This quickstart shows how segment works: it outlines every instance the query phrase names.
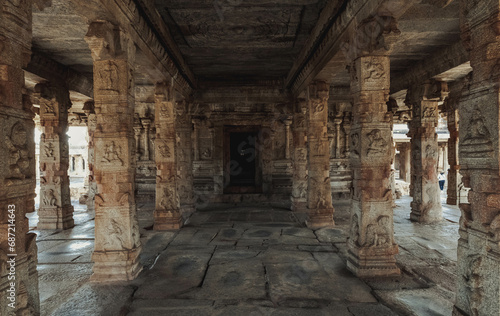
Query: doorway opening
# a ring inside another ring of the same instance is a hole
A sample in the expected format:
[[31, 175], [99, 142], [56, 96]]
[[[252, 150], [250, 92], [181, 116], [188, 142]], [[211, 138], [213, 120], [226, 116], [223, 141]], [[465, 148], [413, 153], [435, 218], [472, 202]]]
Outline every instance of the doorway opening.
[[262, 192], [262, 176], [258, 142], [258, 138], [260, 127], [256, 126], [225, 126], [224, 131], [225, 138], [224, 143], [225, 182], [224, 193], [258, 193]]

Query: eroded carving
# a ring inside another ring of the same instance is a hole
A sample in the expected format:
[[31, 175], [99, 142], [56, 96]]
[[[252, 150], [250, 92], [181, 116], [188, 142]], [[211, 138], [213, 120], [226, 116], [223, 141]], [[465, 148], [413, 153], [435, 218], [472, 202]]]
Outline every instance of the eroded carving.
[[27, 140], [27, 132], [24, 126], [20, 123], [16, 123], [12, 128], [10, 135], [5, 137], [6, 146], [9, 151], [9, 173], [6, 178], [9, 180], [23, 180], [29, 176], [30, 172], [29, 173], [30, 160], [28, 147]]
[[368, 133], [367, 136], [369, 140], [369, 143], [367, 151], [367, 156], [377, 156], [384, 155], [387, 153], [388, 145], [387, 141], [382, 138], [382, 135], [380, 130], [379, 129], [375, 129]]
[[367, 226], [366, 239], [365, 246], [374, 247], [378, 247], [389, 246], [392, 242], [392, 238], [390, 232], [389, 226], [390, 224], [390, 220], [388, 216], [379, 216], [376, 224], [371, 224]]
[[105, 148], [104, 157], [102, 158], [102, 162], [109, 163], [120, 163], [120, 165], [123, 165], [123, 160], [119, 157], [122, 153], [121, 145], [120, 147], [118, 144], [117, 146], [113, 140], [111, 143], [106, 145]]

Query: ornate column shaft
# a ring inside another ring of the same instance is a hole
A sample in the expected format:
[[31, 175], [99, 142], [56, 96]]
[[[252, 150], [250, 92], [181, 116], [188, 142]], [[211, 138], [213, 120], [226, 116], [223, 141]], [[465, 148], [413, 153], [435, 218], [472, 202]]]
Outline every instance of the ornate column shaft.
[[35, 98], [37, 98], [40, 104], [40, 123], [42, 127], [40, 146], [40, 203], [38, 229], [66, 229], [74, 227], [73, 212], [73, 206], [71, 205], [70, 186], [68, 173], [69, 161], [69, 146], [67, 133], [68, 129], [68, 110], [71, 106], [71, 102], [69, 96], [69, 91], [63, 87], [47, 84], [38, 84], [35, 88]]
[[334, 209], [332, 203], [330, 175], [330, 152], [328, 136], [328, 109], [329, 85], [324, 82], [316, 82], [309, 87], [308, 96], [308, 124], [307, 135], [308, 157], [308, 177], [307, 206], [308, 218], [307, 223], [308, 227], [313, 228], [325, 227], [334, 225], [333, 217]]
[[411, 211], [410, 220], [424, 223], [430, 223], [442, 220], [442, 211], [440, 197], [440, 192], [437, 175], [437, 171], [439, 151], [436, 129], [438, 122], [438, 102], [445, 99], [448, 94], [448, 88], [446, 83], [437, 81], [430, 81], [421, 85], [415, 86], [409, 89], [406, 102], [413, 110], [413, 130], [411, 137], [413, 164], [413, 201], [411, 204]]
[[95, 211], [95, 195], [97, 191], [97, 185], [95, 179], [94, 171], [95, 165], [95, 141], [94, 137], [97, 125], [97, 118], [95, 112], [95, 106], [93, 101], [89, 102], [86, 102], [84, 106], [84, 110], [87, 115], [88, 141], [88, 190], [86, 203], [87, 207], [87, 211]]
[[446, 107], [448, 129], [451, 137], [448, 140], [448, 153], [447, 157], [449, 165], [447, 183], [448, 181], [447, 196], [447, 204], [452, 205], [457, 205], [459, 191], [458, 186], [460, 179], [460, 175], [459, 173], [460, 167], [458, 159], [459, 137], [459, 129], [458, 122], [459, 116], [458, 109], [459, 97], [450, 98], [450, 97], [446, 99], [445, 109]]
[[[385, 21], [385, 25], [379, 25], [380, 21], [370, 20], [362, 22], [358, 32], [364, 32], [366, 28], [371, 30], [380, 29], [380, 37], [372, 37], [378, 39], [384, 38], [384, 46], [377, 42], [367, 47], [357, 47], [355, 41], [351, 46], [353, 60], [350, 67], [351, 77], [351, 92], [353, 99], [353, 121], [351, 129], [351, 144], [350, 163], [354, 172], [353, 183], [353, 195], [351, 201], [351, 227], [348, 242], [348, 255], [347, 268], [359, 277], [368, 277], [400, 274], [394, 255], [398, 253], [398, 247], [394, 240], [393, 216], [391, 182], [392, 138], [392, 112], [388, 112], [387, 103], [389, 98], [390, 82], [390, 63], [389, 52], [384, 49], [390, 45], [391, 32], [397, 30], [394, 19], [390, 17], [381, 17], [380, 20]], [[379, 28], [385, 26], [386, 30]]]
[[[32, 17], [32, 1], [27, 1], [2, 1], [0, 8], [0, 161], [0, 210], [1, 215], [0, 220], [0, 315], [39, 315], [40, 307], [38, 286], [36, 233], [29, 233], [29, 223], [25, 215], [34, 211], [34, 203], [36, 182], [34, 128], [34, 115], [30, 98], [24, 94], [24, 70], [30, 59], [32, 35], [31, 29]], [[15, 268], [15, 280], [9, 275], [11, 263]], [[10, 283], [16, 284], [13, 288]]]
[[499, 134], [500, 124], [500, 2], [496, 1], [461, 0], [461, 25], [463, 42], [469, 52], [473, 74], [470, 81], [462, 92], [459, 108], [460, 121], [459, 138], [459, 161], [464, 185], [470, 188], [468, 199], [471, 204], [461, 204], [460, 237], [458, 245], [457, 292], [454, 315], [500, 315], [500, 172], [499, 168], [500, 154]]
[[292, 120], [290, 119], [286, 119], [285, 121], [284, 119], [285, 129], [285, 159], [289, 160], [290, 158], [291, 160], [290, 149], [290, 142], [291, 138], [290, 127], [292, 123]]
[[154, 225], [155, 230], [179, 229], [183, 223], [180, 208], [180, 203], [177, 184], [177, 163], [176, 118], [174, 109], [175, 101], [167, 84], [157, 84], [155, 98], [155, 121], [156, 125], [155, 158], [157, 168], [156, 187], [156, 205], [154, 215], [155, 220]]
[[94, 95], [97, 126], [94, 134], [95, 146], [95, 165], [94, 172], [98, 190], [95, 199], [95, 246], [92, 258], [94, 262], [92, 280], [104, 282], [130, 280], [134, 279], [142, 269], [138, 260], [141, 248], [134, 193], [135, 188], [136, 149], [133, 129], [135, 100], [134, 91], [133, 65], [135, 53], [135, 45], [127, 35], [109, 22], [92, 22], [85, 38], [91, 50], [94, 63]]
[[141, 122], [144, 127], [145, 132], [144, 135], [144, 153], [142, 157], [141, 156], [141, 160], [148, 161], [150, 160], [150, 151], [149, 142], [150, 134], [151, 120], [147, 118], [143, 118], [142, 120], [141, 118]]
[[292, 128], [293, 148], [293, 178], [291, 202], [291, 209], [295, 212], [307, 212], [307, 198], [308, 180], [307, 169], [308, 163], [307, 140], [307, 102], [304, 100], [298, 100], [296, 103], [296, 110], [294, 116], [294, 120]]
[[179, 175], [179, 179], [177, 186], [179, 193], [181, 209], [181, 214], [185, 219], [195, 212], [193, 186], [192, 141], [192, 121], [188, 109], [188, 103], [182, 101], [176, 103], [176, 121], [177, 147], [178, 151], [177, 154]]
[[410, 167], [411, 169], [411, 157], [410, 144], [408, 143], [402, 143], [399, 145], [400, 157], [400, 179], [406, 182], [410, 182], [411, 180]]

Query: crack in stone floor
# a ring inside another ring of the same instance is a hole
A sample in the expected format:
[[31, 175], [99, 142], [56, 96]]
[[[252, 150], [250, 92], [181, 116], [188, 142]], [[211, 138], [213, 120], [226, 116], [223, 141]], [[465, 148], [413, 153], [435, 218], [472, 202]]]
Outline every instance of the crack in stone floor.
[[[359, 280], [346, 269], [345, 260], [349, 213], [349, 203], [336, 204], [335, 220], [338, 226], [314, 231], [309, 229], [289, 210], [267, 207], [232, 207], [216, 208], [195, 213], [180, 231], [156, 232], [147, 228], [152, 226], [152, 205], [141, 205], [139, 213], [143, 250], [141, 261], [145, 268], [138, 278], [132, 282], [113, 284], [97, 284], [89, 282], [92, 267], [91, 258], [93, 247], [93, 214], [87, 213], [83, 207], [75, 204], [76, 228], [60, 232], [38, 231], [39, 263], [42, 315], [325, 315], [449, 315], [453, 306], [456, 271], [456, 241], [458, 237], [458, 208], [443, 205], [445, 220], [429, 226], [409, 222], [409, 197], [402, 197], [395, 209], [395, 238], [401, 249], [396, 258], [403, 274], [399, 277]], [[36, 224], [36, 217], [32, 217], [32, 224]]]

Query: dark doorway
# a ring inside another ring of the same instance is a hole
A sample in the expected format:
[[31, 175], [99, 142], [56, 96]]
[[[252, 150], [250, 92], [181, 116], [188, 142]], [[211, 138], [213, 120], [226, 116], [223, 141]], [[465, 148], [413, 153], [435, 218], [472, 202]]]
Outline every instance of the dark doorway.
[[226, 170], [225, 178], [226, 184], [224, 189], [224, 193], [254, 193], [261, 192], [260, 178], [259, 173], [260, 168], [258, 148], [257, 144], [258, 136], [258, 127], [228, 127], [225, 127], [225, 160]]

